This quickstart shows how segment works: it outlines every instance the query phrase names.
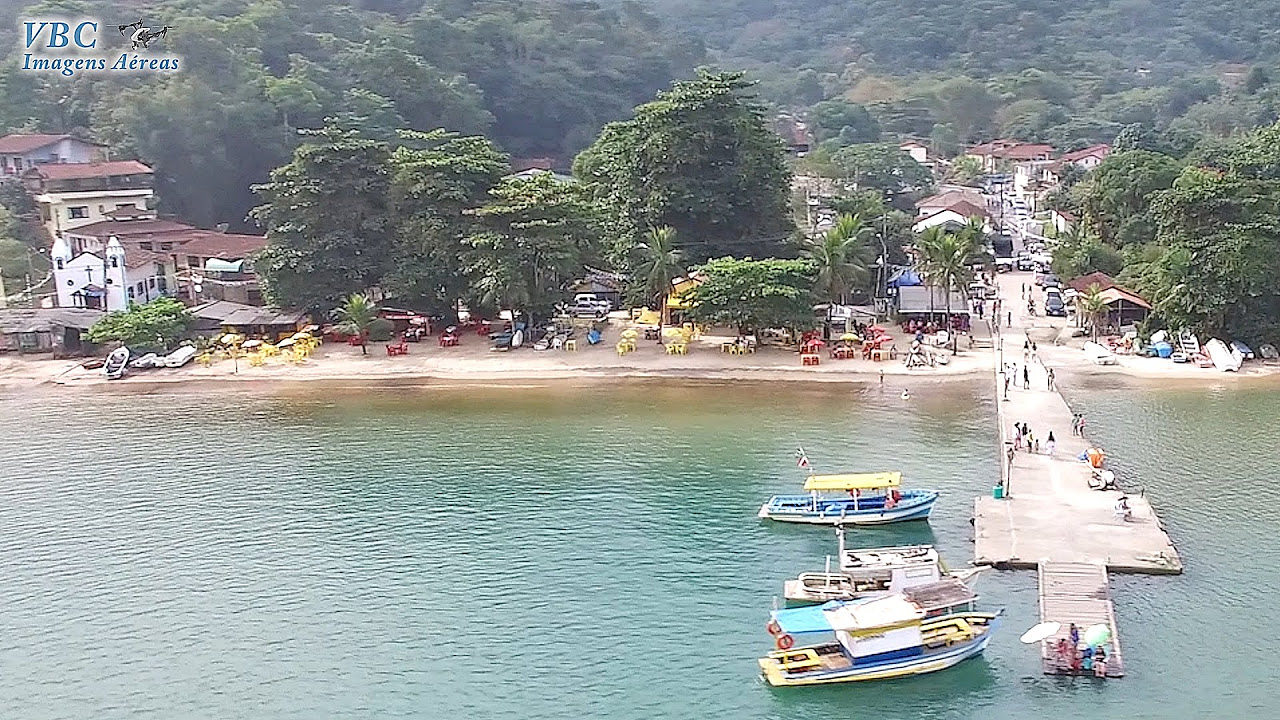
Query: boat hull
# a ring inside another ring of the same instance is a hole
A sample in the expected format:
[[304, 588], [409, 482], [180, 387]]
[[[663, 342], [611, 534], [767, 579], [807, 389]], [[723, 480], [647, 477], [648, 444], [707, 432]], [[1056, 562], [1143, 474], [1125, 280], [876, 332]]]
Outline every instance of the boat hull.
[[891, 679], [936, 672], [950, 668], [966, 660], [980, 655], [985, 649], [990, 640], [989, 631], [973, 642], [932, 656], [912, 658], [908, 660], [883, 664], [837, 670], [825, 673], [813, 673], [806, 676], [791, 676], [784, 672], [777, 663], [765, 658], [758, 660], [765, 681], [775, 687], [786, 687], [829, 684]]
[[776, 496], [759, 508], [758, 517], [781, 522], [826, 525], [879, 525], [918, 520], [927, 520], [939, 495], [932, 491], [913, 491], [913, 495], [908, 495], [894, 508], [875, 507], [867, 509], [853, 509], [853, 501], [822, 501], [818, 509], [787, 507], [785, 501], [789, 498], [806, 498], [806, 496]]
[[937, 652], [871, 664], [811, 672], [792, 673], [785, 670], [780, 662], [772, 657], [760, 658], [758, 662], [763, 679], [774, 687], [804, 686], [892, 679], [941, 671], [981, 654], [987, 646], [994, 632], [1001, 624], [1002, 611], [994, 614], [962, 613], [960, 617], [971, 615], [987, 617], [987, 625], [981, 634], [968, 642], [951, 646]]
[[[834, 600], [844, 601], [889, 595], [901, 589], [878, 590], [861, 592], [851, 591], [846, 592], [839, 589], [830, 589], [814, 590], [805, 586], [800, 579], [784, 580], [784, 599], [787, 607], [798, 607], [818, 605]], [[985, 566], [954, 571], [943, 576], [958, 579], [972, 589], [976, 584], [978, 578], [986, 568]]]

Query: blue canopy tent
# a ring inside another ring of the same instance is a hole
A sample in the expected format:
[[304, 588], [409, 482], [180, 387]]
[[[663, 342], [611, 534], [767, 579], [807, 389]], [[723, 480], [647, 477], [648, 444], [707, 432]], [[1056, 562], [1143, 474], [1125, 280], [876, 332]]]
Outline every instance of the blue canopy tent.
[[892, 288], [923, 285], [923, 280], [915, 270], [909, 267], [903, 267], [898, 270], [890, 279], [887, 284]]

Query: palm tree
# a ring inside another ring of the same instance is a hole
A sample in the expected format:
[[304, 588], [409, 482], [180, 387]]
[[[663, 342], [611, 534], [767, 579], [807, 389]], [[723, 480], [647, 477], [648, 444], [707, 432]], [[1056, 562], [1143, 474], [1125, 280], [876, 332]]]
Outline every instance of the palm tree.
[[1080, 295], [1075, 300], [1078, 316], [1090, 325], [1092, 341], [1097, 342], [1099, 333], [1098, 328], [1099, 322], [1105, 315], [1107, 311], [1107, 305], [1101, 294], [1103, 288], [1097, 283], [1093, 283]]
[[676, 230], [668, 225], [649, 229], [644, 240], [636, 247], [641, 259], [636, 275], [643, 280], [645, 296], [657, 305], [659, 317], [659, 341], [661, 341], [662, 333], [663, 298], [671, 292], [672, 281], [685, 272], [682, 263], [683, 255], [675, 245]]
[[368, 295], [360, 293], [353, 293], [344, 299], [341, 305], [334, 309], [333, 313], [339, 321], [338, 328], [343, 333], [359, 336], [362, 350], [362, 354], [367, 354], [367, 338], [371, 326], [377, 318], [377, 307]]
[[921, 270], [931, 286], [942, 288], [944, 295], [949, 333], [952, 337], [953, 354], [958, 352], [954, 333], [950, 331], [950, 326], [952, 310], [951, 299], [953, 289], [966, 287], [970, 279], [970, 257], [975, 247], [975, 239], [972, 234], [964, 231], [957, 233], [931, 232], [925, 231], [917, 245], [921, 258]]
[[869, 278], [869, 247], [864, 240], [873, 229], [864, 224], [859, 214], [840, 216], [833, 227], [821, 237], [806, 239], [801, 254], [814, 263], [817, 273], [814, 285], [814, 294], [830, 302], [844, 304], [851, 289], [866, 284]]

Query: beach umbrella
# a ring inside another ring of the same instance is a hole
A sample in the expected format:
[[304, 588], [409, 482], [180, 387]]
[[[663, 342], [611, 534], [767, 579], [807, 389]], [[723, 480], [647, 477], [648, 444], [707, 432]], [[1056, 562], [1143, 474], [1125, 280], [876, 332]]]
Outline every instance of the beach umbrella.
[[840, 340], [848, 342], [852, 342], [857, 341], [860, 339], [856, 334], [852, 333], [844, 333], [840, 338]]
[[868, 328], [868, 331], [872, 333], [882, 333], [886, 332], [886, 328], [878, 325], [873, 325]]
[[1096, 624], [1086, 629], [1083, 635], [1084, 642], [1090, 646], [1095, 646], [1104, 644], [1111, 638], [1111, 630], [1107, 624]]
[[257, 339], [249, 340], [242, 344], [242, 347], [246, 349], [252, 349], [260, 346], [263, 344], [261, 340]]
[[1061, 628], [1061, 623], [1052, 621], [1039, 623], [1028, 630], [1020, 637], [1020, 641], [1025, 644], [1034, 644], [1049, 639], [1058, 633]]
[[293, 346], [298, 340], [296, 336], [280, 341], [275, 347], [282, 348], [287, 348]]

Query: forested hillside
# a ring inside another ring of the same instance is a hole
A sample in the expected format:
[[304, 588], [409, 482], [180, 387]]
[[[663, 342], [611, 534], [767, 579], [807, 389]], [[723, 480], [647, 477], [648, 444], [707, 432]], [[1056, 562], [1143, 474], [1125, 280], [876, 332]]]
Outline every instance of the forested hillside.
[[566, 166], [576, 152], [590, 144], [606, 122], [621, 119], [674, 78], [687, 77], [705, 59], [700, 43], [667, 28], [635, 3], [604, 9], [593, 3], [544, 0], [450, 0], [428, 3], [375, 0], [357, 5], [329, 0], [174, 0], [155, 3], [62, 2], [3, 9], [9, 17], [94, 16], [108, 22], [146, 21], [176, 26], [163, 42], [163, 50], [183, 57], [183, 72], [164, 77], [101, 75], [62, 76], [21, 71], [15, 24], [8, 27], [0, 86], [0, 130], [72, 131], [110, 144], [119, 157], [135, 156], [156, 166], [163, 209], [197, 223], [239, 222], [256, 202], [249, 185], [266, 181], [271, 169], [286, 163], [298, 141], [297, 128], [319, 127], [328, 116], [375, 136], [400, 128], [451, 130], [485, 134], [512, 156], [552, 156]]

